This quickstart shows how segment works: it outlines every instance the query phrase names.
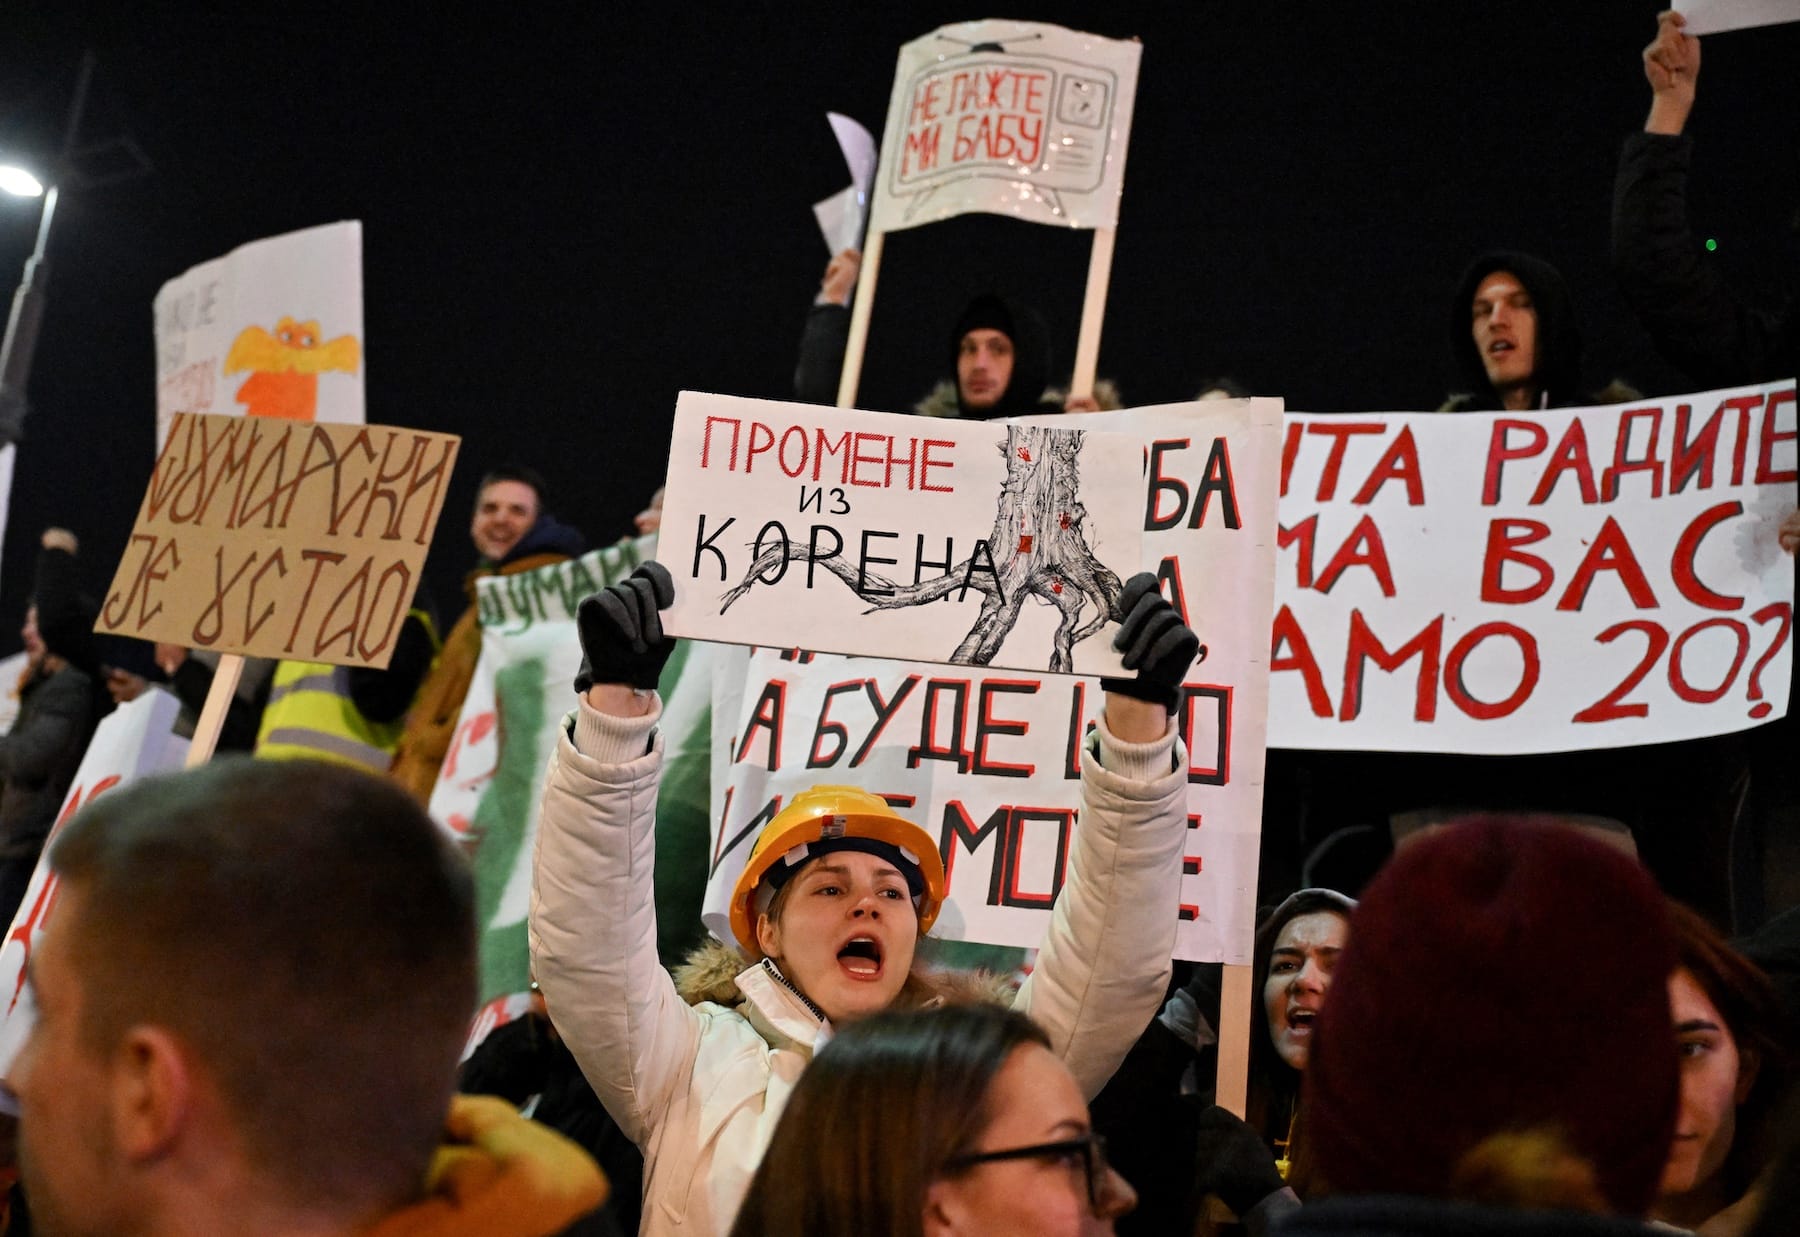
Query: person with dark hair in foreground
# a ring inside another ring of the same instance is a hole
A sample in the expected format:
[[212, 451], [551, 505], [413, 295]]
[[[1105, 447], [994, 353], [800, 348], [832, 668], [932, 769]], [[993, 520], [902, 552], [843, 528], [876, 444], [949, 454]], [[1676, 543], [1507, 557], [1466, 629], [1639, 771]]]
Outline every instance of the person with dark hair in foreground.
[[521, 1120], [500, 1100], [451, 1100], [453, 1078], [476, 996], [473, 879], [453, 845], [402, 790], [381, 778], [319, 761], [264, 763], [232, 757], [192, 771], [107, 792], [72, 819], [51, 846], [59, 897], [28, 964], [37, 1020], [7, 1080], [19, 1101], [22, 1175], [37, 1231], [54, 1234], [551, 1234], [600, 1201], [605, 1183], [580, 1149]]
[[1129, 1211], [1136, 1198], [1130, 1186], [1107, 1164], [1103, 1141], [1091, 1130], [1079, 1087], [1042, 1030], [1017, 1011], [979, 1004], [872, 1016], [848, 1028], [825, 1047], [797, 1084], [731, 1231], [733, 1237], [777, 1237], [788, 1234], [857, 1234], [872, 1237], [951, 1237], [1016, 1233], [1042, 1237], [1077, 1237], [1113, 1233], [1112, 1219]]

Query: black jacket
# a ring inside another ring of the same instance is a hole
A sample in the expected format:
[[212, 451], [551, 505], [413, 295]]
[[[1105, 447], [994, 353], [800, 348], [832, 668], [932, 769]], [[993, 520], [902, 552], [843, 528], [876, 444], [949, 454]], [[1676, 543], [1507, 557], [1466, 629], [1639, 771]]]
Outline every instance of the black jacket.
[[1772, 312], [1745, 305], [1730, 292], [1718, 270], [1703, 258], [1687, 220], [1687, 186], [1692, 147], [1691, 138], [1636, 132], [1625, 141], [1616, 178], [1612, 227], [1612, 261], [1621, 289], [1650, 334], [1657, 349], [1702, 388], [1739, 385], [1794, 376], [1800, 369], [1800, 307], [1791, 288], [1788, 303]]
[[1503, 1209], [1468, 1203], [1393, 1196], [1329, 1198], [1308, 1204], [1274, 1226], [1275, 1237], [1646, 1237], [1669, 1232], [1629, 1218], [1581, 1214], [1560, 1211]]
[[[959, 315], [949, 340], [948, 361], [951, 380], [929, 394], [912, 410], [925, 415], [964, 416], [955, 381], [957, 351], [968, 322], [1004, 330], [1014, 343], [1014, 369], [1003, 399], [992, 409], [979, 414], [981, 420], [1062, 411], [1061, 398], [1045, 399], [1054, 361], [1045, 322], [1033, 308], [1012, 299], [986, 293], [971, 300]], [[847, 340], [851, 309], [842, 305], [823, 303], [812, 306], [804, 326], [794, 381], [796, 398], [802, 402], [835, 405]]]
[[0, 741], [0, 858], [34, 858], [49, 833], [101, 715], [111, 706], [99, 684], [92, 628], [97, 614], [97, 604], [78, 590], [74, 556], [59, 548], [43, 548], [36, 563], [33, 597], [40, 636], [48, 652], [68, 663], [55, 671], [33, 670], [21, 685], [21, 708], [10, 731]]
[[71, 665], [49, 674], [33, 673], [23, 689], [21, 708], [11, 730], [0, 741], [0, 858], [33, 858], [42, 847], [77, 771], [98, 720], [97, 695], [93, 677]]

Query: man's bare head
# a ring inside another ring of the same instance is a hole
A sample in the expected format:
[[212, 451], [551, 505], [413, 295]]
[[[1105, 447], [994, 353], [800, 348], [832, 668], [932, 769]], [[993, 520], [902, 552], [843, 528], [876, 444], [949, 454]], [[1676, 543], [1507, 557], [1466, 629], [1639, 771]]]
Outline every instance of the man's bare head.
[[346, 1215], [376, 1215], [416, 1193], [440, 1132], [476, 991], [472, 881], [461, 856], [411, 798], [391, 783], [324, 762], [227, 760], [102, 795], [55, 839], [50, 862], [61, 886], [30, 969], [43, 1014], [9, 1079], [21, 1100], [24, 1169], [35, 1207], [47, 1202], [64, 1232], [106, 1231], [157, 1191], [148, 1188], [209, 1114], [261, 1195], [316, 1210], [323, 1199]]

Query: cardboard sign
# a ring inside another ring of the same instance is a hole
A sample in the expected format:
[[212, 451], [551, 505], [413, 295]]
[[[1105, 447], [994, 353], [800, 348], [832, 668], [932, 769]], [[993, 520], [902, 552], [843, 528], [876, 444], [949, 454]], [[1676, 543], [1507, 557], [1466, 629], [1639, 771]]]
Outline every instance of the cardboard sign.
[[876, 180], [871, 228], [885, 233], [972, 212], [1003, 214], [1032, 222], [1091, 229], [1116, 227], [1141, 46], [1040, 23], [985, 20], [947, 25], [904, 46], [900, 52]]
[[1110, 610], [1124, 579], [1137, 569], [1142, 536], [1133, 508], [1112, 498], [1141, 486], [1142, 443], [1073, 417], [1066, 428], [869, 413], [684, 392], [678, 400], [658, 558], [674, 576], [677, 599], [663, 620], [671, 633], [690, 638], [1066, 673], [1109, 674], [1119, 670]]
[[96, 623], [96, 631], [228, 653], [384, 668], [413, 598], [460, 442], [454, 435], [388, 427], [313, 424], [185, 413], [177, 416], [152, 473], [130, 540]]
[[[153, 689], [114, 710], [100, 722], [85, 753], [50, 836], [52, 841], [67, 821], [98, 796], [143, 777], [181, 768], [188, 742], [172, 733], [180, 705], [171, 693]], [[36, 1017], [26, 981], [26, 965], [55, 906], [57, 881], [48, 864], [49, 846], [47, 842], [17, 914], [0, 946], [0, 1078], [9, 1069]]]
[[157, 441], [160, 448], [178, 412], [264, 416], [278, 419], [360, 424], [365, 420], [360, 222], [343, 222], [249, 243], [218, 259], [195, 267], [162, 287], [154, 302], [157, 367]]
[[1273, 633], [1270, 743], [1280, 747], [1507, 754], [1642, 744], [1728, 733], [1786, 714], [1791, 659], [1794, 562], [1778, 545], [1777, 528], [1796, 503], [1795, 384], [1786, 381], [1625, 405], [1520, 413], [1288, 416], [1284, 432], [1278, 601]]
[[[1104, 703], [1096, 680], [758, 649], [749, 655], [740, 690], [715, 690], [713, 850], [709, 864], [706, 921], [713, 934], [729, 941], [728, 896], [760, 830], [793, 795], [817, 783], [851, 783], [882, 794], [939, 840], [950, 883], [950, 899], [932, 932], [938, 938], [1020, 946], [1037, 945], [1064, 880], [1081, 802], [1078, 749]], [[1177, 720], [1189, 750], [1188, 818], [1177, 957], [1247, 963], [1254, 929], [1267, 691], [1267, 627], [1272, 603], [1280, 417], [1278, 400], [1238, 400], [1090, 415], [1080, 420], [1132, 438], [1140, 470], [1127, 505], [1144, 530], [1141, 568], [1155, 571], [1208, 650], [1188, 674], [1186, 706]]]

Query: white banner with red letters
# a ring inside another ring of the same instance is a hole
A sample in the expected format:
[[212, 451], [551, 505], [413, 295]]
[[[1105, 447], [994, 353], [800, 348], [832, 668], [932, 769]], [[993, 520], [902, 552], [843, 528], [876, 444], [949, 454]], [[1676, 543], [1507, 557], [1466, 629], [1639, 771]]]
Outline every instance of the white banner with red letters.
[[886, 233], [973, 212], [1004, 214], [1028, 222], [1089, 229], [1116, 227], [1141, 49], [1136, 40], [1113, 40], [1048, 24], [992, 19], [946, 25], [901, 47], [874, 187], [870, 230]]
[[[850, 783], [882, 794], [939, 840], [951, 893], [933, 936], [1002, 945], [1035, 946], [1063, 882], [1081, 804], [1078, 749], [1104, 704], [1097, 680], [1043, 673], [762, 650], [750, 654], [741, 692], [724, 683], [715, 686], [713, 825], [706, 917], [714, 934], [729, 940], [728, 897], [759, 831], [794, 793], [818, 783]], [[1244, 399], [1095, 414], [1060, 422], [1131, 437], [1140, 472], [1114, 503], [1143, 533], [1142, 558], [1131, 570], [1154, 570], [1207, 649], [1188, 675], [1185, 707], [1178, 721], [1189, 750], [1188, 831], [1176, 953], [1181, 958], [1248, 963], [1255, 910], [1267, 691], [1267, 634], [1272, 602], [1280, 401]]]
[[1776, 533], [1796, 502], [1795, 386], [1788, 381], [1609, 406], [1516, 413], [1288, 415], [1283, 436], [1277, 598], [1271, 663], [1270, 744], [1279, 747], [1511, 754], [1643, 744], [1727, 733], [1787, 714], [1792, 650], [1794, 562]]

